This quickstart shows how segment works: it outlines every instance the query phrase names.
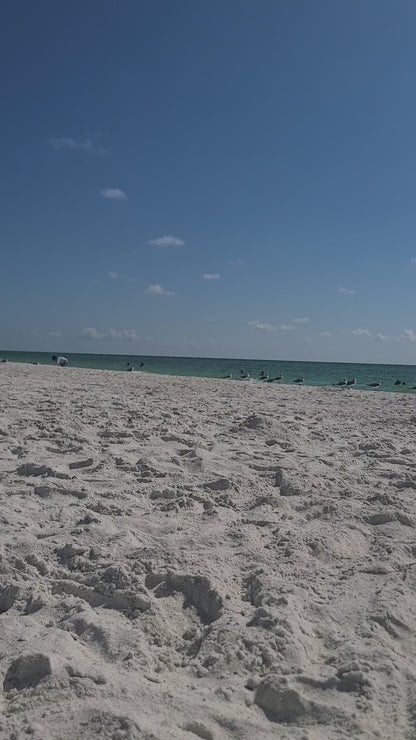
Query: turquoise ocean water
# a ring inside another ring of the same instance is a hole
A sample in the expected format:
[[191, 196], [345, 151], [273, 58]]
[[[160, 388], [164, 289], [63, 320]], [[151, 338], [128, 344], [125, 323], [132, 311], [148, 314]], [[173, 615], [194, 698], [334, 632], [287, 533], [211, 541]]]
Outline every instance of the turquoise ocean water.
[[[412, 387], [416, 385], [416, 366], [400, 365], [304, 362], [294, 361], [200, 358], [121, 355], [79, 354], [63, 353], [68, 359], [71, 367], [121, 371], [126, 371], [127, 362], [133, 363], [135, 369], [150, 373], [200, 377], [221, 378], [230, 374], [239, 382], [240, 369], [245, 369], [254, 380], [259, 377], [261, 370], [272, 376], [283, 374], [283, 382], [291, 384], [296, 377], [305, 377], [305, 385], [321, 386], [332, 385], [345, 378], [357, 378], [356, 389], [369, 389], [366, 384], [382, 380], [382, 391], [416, 392]], [[51, 364], [51, 354], [47, 353], [0, 351], [0, 360], [6, 359], [10, 362]], [[406, 385], [395, 386], [396, 379], [401, 381]]]

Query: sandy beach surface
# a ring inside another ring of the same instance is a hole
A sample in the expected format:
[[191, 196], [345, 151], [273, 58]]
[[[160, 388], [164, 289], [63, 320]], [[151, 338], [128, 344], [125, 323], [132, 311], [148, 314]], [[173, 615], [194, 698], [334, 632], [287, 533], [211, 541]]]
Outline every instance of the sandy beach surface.
[[416, 402], [413, 396], [150, 375], [8, 364], [0, 367], [0, 738], [79, 739], [281, 739], [416, 738]]

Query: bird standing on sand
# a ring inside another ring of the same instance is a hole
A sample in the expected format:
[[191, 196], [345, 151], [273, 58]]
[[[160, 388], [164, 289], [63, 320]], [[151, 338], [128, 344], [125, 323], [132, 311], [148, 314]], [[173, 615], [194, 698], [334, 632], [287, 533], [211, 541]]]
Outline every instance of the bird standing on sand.
[[340, 387], [348, 386], [348, 382], [346, 378], [342, 379], [344, 380], [337, 382], [339, 383], [333, 384]]
[[298, 383], [299, 384], [303, 383], [305, 379], [304, 377], [299, 377], [301, 378], [298, 378], [292, 381], [295, 383]]
[[280, 376], [275, 376], [271, 378], [268, 378], [267, 377], [266, 382], [272, 383], [270, 382], [281, 381], [283, 379], [283, 375], [278, 375]]
[[367, 387], [377, 388], [381, 387], [382, 383], [382, 381], [380, 381], [376, 382], [367, 384], [369, 386]]
[[353, 379], [347, 381], [347, 385], [348, 387], [352, 387], [356, 385], [357, 383], [357, 378], [353, 378]]
[[250, 376], [248, 372], [246, 370], [242, 369], [240, 371], [240, 378], [243, 379], [248, 379]]
[[264, 371], [261, 371], [259, 378], [259, 380], [268, 380], [268, 373]]

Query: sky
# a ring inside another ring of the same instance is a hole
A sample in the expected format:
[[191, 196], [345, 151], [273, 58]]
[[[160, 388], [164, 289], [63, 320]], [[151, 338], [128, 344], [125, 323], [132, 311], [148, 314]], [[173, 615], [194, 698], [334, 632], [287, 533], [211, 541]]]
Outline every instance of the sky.
[[414, 84], [416, 8], [415, 0], [313, 0], [120, 0], [72, 0], [4, 0], [0, 33], [1, 117], [0, 350], [114, 353], [416, 364], [416, 89]]

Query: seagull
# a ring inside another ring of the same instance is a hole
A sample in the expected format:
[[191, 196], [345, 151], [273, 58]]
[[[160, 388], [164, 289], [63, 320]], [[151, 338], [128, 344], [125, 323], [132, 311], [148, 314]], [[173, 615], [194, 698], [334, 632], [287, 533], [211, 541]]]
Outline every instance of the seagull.
[[416, 384], [415, 386], [411, 387], [412, 390], [416, 390]]
[[232, 378], [232, 374], [227, 374], [229, 375], [224, 376], [224, 379], [230, 379]]
[[344, 380], [337, 382], [339, 383], [333, 384], [341, 387], [349, 385], [348, 384], [348, 382], [346, 378], [342, 379]]
[[400, 380], [396, 380], [394, 384], [396, 386], [401, 385], [401, 381]]
[[357, 383], [357, 379], [355, 378], [352, 379], [347, 381], [347, 386], [352, 387], [356, 385]]
[[270, 382], [281, 381], [283, 379], [283, 375], [279, 375], [271, 378], [267, 378], [266, 381], [266, 382]]
[[381, 387], [382, 383], [382, 381], [380, 381], [376, 382], [367, 384], [369, 388], [370, 387], [377, 388]]
[[299, 377], [301, 378], [298, 378], [292, 381], [295, 383], [303, 383], [305, 379], [304, 377]]
[[249, 373], [243, 369], [241, 370], [240, 371], [240, 378], [243, 379], [249, 379], [250, 377]]
[[266, 371], [261, 371], [259, 378], [259, 380], [268, 380], [268, 373], [264, 372]]

